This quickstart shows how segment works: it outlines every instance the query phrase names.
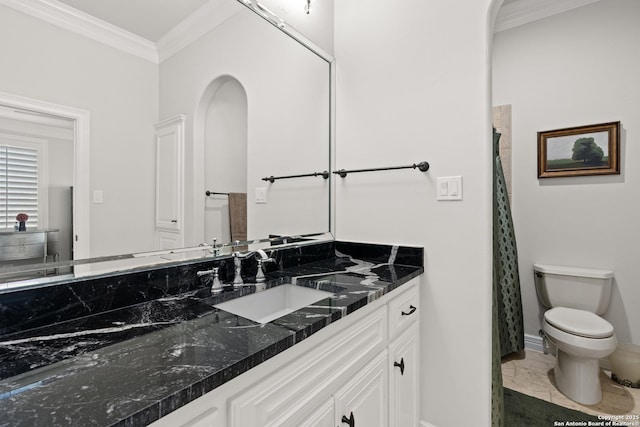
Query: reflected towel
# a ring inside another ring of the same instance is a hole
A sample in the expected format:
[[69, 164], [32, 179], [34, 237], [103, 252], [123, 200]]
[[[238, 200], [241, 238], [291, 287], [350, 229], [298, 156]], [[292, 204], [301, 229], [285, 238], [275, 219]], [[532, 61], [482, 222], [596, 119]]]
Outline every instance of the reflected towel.
[[229, 217], [231, 241], [247, 241], [247, 193], [229, 193]]

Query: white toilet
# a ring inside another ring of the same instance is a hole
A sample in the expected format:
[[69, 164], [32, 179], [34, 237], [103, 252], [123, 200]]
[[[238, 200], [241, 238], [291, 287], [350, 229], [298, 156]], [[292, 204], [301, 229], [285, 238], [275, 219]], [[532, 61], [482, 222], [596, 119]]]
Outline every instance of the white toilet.
[[604, 313], [609, 305], [613, 272], [608, 270], [592, 269], [534, 264], [536, 290], [540, 301], [548, 309], [544, 314], [542, 329], [546, 337], [557, 349], [554, 373], [556, 385], [563, 394], [576, 402], [588, 405], [595, 404], [601, 401], [602, 395], [599, 378], [599, 359], [607, 357], [616, 349], [617, 341], [613, 327], [609, 322], [599, 316]]

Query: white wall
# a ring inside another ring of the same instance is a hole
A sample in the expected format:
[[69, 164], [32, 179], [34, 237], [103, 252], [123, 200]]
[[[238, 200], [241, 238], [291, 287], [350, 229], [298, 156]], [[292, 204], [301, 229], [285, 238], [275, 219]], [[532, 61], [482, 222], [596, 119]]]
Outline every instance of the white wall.
[[[640, 237], [638, 222], [640, 211], [640, 150], [636, 142], [640, 136], [640, 119], [638, 107], [640, 88], [638, 81], [640, 34], [640, 3], [636, 0], [610, 0], [599, 2], [495, 35], [493, 69], [494, 105], [512, 104], [513, 160], [513, 213], [519, 256], [526, 333], [537, 335], [543, 310], [538, 304], [533, 281], [532, 264], [541, 263], [613, 269], [615, 276], [611, 305], [605, 317], [611, 321], [620, 340], [640, 344], [640, 313], [637, 309], [640, 293], [637, 248]], [[621, 120], [621, 174], [611, 176], [537, 179], [537, 131], [609, 122]]]
[[[199, 142], [198, 132], [204, 127], [198, 117], [200, 102], [214, 90], [210, 85], [221, 77], [230, 76], [237, 80], [246, 92], [247, 104], [248, 149], [247, 153], [248, 239], [262, 238], [270, 234], [292, 234], [329, 231], [329, 182], [320, 178], [276, 181], [272, 184], [262, 181], [262, 177], [303, 174], [329, 169], [329, 64], [239, 4], [239, 12], [194, 43], [160, 64], [160, 117], [164, 119], [177, 114], [185, 114], [187, 118], [186, 144], [185, 237], [187, 244], [195, 244], [204, 241], [204, 216], [205, 169], [216, 165], [204, 165], [204, 142]], [[267, 204], [255, 204], [255, 189], [259, 187], [267, 188]], [[226, 192], [231, 190], [216, 187], [215, 191]]]
[[[491, 367], [491, 207], [492, 177], [488, 55], [490, 40], [487, 21], [490, 0], [472, 0], [449, 2], [399, 0], [374, 2], [354, 0], [335, 3], [335, 53], [337, 65], [337, 114], [336, 167], [345, 169], [412, 164], [425, 160], [432, 164], [428, 173], [406, 170], [350, 175], [344, 179], [336, 178], [336, 233], [338, 239], [419, 245], [426, 249], [426, 270], [422, 282], [422, 349], [421, 408], [423, 421], [441, 427], [463, 424], [483, 426], [490, 425]], [[436, 176], [463, 176], [464, 200], [456, 202], [436, 202]]]
[[104, 203], [91, 205], [91, 256], [147, 250], [153, 248], [153, 221], [148, 220], [154, 216], [154, 166], [153, 123], [157, 122], [158, 100], [158, 73], [156, 65], [38, 20], [7, 7], [0, 5], [0, 55], [2, 62], [0, 69], [0, 91], [90, 111], [91, 117], [91, 188], [104, 190]]

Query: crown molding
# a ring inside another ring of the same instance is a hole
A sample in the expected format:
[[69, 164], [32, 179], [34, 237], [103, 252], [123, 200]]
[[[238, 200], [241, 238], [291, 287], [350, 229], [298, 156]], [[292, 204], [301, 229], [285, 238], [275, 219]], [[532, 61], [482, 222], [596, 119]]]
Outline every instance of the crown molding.
[[156, 45], [159, 61], [162, 62], [197, 40], [216, 27], [240, 12], [243, 8], [241, 4], [237, 2], [208, 2], [201, 7], [177, 25], [158, 41]]
[[172, 56], [242, 10], [242, 6], [237, 2], [210, 2], [205, 4], [179, 24], [159, 40], [157, 44], [83, 12], [77, 10], [57, 0], [0, 0], [0, 4], [12, 8], [41, 20], [92, 39], [117, 49], [149, 61], [155, 63], [161, 62]]
[[158, 63], [158, 55], [155, 44], [148, 40], [87, 14], [70, 7], [56, 0], [0, 0], [0, 4], [4, 5], [64, 29], [71, 31], [154, 63]]
[[584, 6], [600, 0], [519, 0], [512, 3], [506, 4], [499, 10], [494, 27], [494, 33], [503, 31], [554, 15]]

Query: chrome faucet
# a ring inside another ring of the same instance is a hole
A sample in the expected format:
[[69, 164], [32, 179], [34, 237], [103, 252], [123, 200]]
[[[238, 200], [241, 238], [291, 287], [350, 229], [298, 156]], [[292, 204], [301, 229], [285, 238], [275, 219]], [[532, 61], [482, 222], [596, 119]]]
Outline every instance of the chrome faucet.
[[254, 254], [260, 255], [257, 261], [258, 265], [258, 269], [256, 275], [255, 283], [264, 283], [266, 280], [264, 273], [263, 268], [264, 263], [269, 262], [276, 262], [273, 258], [268, 257], [265, 251], [261, 249], [256, 250], [248, 252], [243, 254], [239, 252], [233, 252], [235, 271], [233, 285], [235, 289], [245, 285], [241, 276], [241, 265], [242, 259], [250, 256]]

